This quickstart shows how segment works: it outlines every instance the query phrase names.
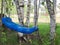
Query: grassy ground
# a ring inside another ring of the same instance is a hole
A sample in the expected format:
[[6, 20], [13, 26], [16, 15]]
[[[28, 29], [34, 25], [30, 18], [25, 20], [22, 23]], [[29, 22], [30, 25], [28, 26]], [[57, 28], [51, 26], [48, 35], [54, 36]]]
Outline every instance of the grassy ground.
[[[17, 33], [13, 31], [9, 31], [1, 32], [0, 30], [0, 45], [18, 45], [17, 37]], [[37, 26], [39, 27], [40, 34], [43, 40], [43, 45], [49, 45], [49, 35], [50, 25], [47, 23], [41, 23]], [[60, 24], [57, 24], [56, 31], [56, 38], [55, 43], [56, 45], [60, 45]], [[34, 41], [33, 44], [34, 45], [38, 45], [37, 40], [37, 39], [32, 40]], [[1, 30], [2, 30], [2, 29], [1, 28]]]

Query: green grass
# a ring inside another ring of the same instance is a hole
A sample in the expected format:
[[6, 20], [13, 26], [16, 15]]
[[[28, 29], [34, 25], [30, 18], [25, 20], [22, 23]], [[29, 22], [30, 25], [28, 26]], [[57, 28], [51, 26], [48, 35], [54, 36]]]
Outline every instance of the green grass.
[[[15, 31], [6, 31], [2, 33], [0, 30], [0, 45], [18, 45], [17, 34]], [[39, 27], [40, 34], [43, 40], [43, 45], [49, 45], [49, 37], [50, 25], [46, 23], [41, 23], [37, 26]], [[60, 45], [60, 24], [57, 24], [56, 31], [56, 38], [55, 43], [56, 45]], [[38, 45], [37, 40], [37, 39], [32, 40], [35, 41], [33, 43], [34, 45]], [[32, 24], [31, 25], [32, 27]], [[35, 38], [35, 37], [34, 36], [34, 38]]]

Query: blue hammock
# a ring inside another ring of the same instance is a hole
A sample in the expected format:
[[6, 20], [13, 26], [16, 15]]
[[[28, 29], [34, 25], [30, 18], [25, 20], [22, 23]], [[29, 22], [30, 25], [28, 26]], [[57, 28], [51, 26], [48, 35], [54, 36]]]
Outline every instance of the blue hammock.
[[11, 18], [7, 17], [3, 17], [2, 19], [2, 23], [8, 28], [15, 31], [20, 32], [26, 34], [30, 34], [38, 30], [38, 27], [35, 26], [30, 28], [24, 27], [21, 25], [15, 24], [17, 23], [12, 22]]

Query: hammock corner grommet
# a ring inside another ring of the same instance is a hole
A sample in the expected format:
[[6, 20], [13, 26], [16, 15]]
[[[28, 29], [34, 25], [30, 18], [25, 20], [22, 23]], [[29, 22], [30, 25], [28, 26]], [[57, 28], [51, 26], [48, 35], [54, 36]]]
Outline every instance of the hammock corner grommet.
[[15, 31], [20, 32], [26, 34], [30, 34], [38, 30], [38, 27], [36, 26], [30, 28], [24, 27], [21, 25], [15, 24], [17, 23], [12, 22], [11, 18], [7, 17], [2, 17], [2, 23], [8, 28]]

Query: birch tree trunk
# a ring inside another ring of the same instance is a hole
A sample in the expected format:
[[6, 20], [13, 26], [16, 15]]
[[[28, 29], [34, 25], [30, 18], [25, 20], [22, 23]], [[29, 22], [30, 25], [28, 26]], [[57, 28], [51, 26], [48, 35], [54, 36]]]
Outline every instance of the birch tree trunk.
[[[23, 9], [22, 7], [24, 7], [23, 1], [20, 5], [19, 2], [19, 0], [14, 0], [15, 2], [17, 11], [19, 23], [22, 25], [23, 25], [23, 17], [22, 12], [24, 11], [21, 11], [21, 7]], [[21, 37], [23, 37], [23, 33], [18, 32], [18, 36], [20, 45], [21, 45]]]
[[3, 0], [1, 0], [1, 9], [0, 20], [0, 28], [2, 25], [1, 19], [3, 16]]
[[22, 14], [20, 14], [22, 17], [22, 23], [24, 26], [24, 0], [20, 0], [19, 4], [20, 6], [20, 11], [21, 9], [20, 13]]
[[[37, 5], [37, 0], [34, 0], [34, 26], [38, 26], [38, 19], [39, 11], [39, 7]], [[39, 44], [40, 45], [41, 44], [42, 45], [42, 41], [41, 37], [39, 33], [39, 29], [36, 33], [36, 36], [38, 40]], [[40, 1], [39, 2], [40, 4]]]
[[23, 20], [22, 13], [20, 7], [23, 6], [19, 4], [19, 0], [14, 0], [16, 5], [18, 17], [18, 19], [21, 25], [23, 25]]
[[[30, 14], [31, 4], [31, 0], [28, 0], [27, 9], [26, 21], [26, 24], [25, 24], [29, 29], [30, 19]], [[30, 42], [31, 38], [30, 40], [30, 35], [26, 35], [28, 40], [29, 45], [31, 45]]]
[[46, 0], [48, 10], [50, 17], [50, 45], [55, 45], [55, 41], [54, 43], [55, 39], [55, 30], [56, 26], [55, 17], [55, 13], [54, 8], [55, 10], [54, 6], [55, 8], [54, 1], [54, 0], [53, 1], [53, 5], [50, 0]]
[[5, 1], [3, 0], [2, 0], [1, 5], [1, 10], [0, 21], [0, 27], [1, 27], [5, 28], [1, 31], [4, 32], [6, 30], [4, 29], [8, 29], [4, 26], [4, 23], [3, 25], [1, 20], [3, 16], [4, 18], [4, 13], [3, 15], [4, 11], [4, 7], [5, 3], [4, 5]]
[[[4, 32], [6, 34], [5, 31], [6, 30], [8, 29], [5, 27], [5, 26], [2, 22], [2, 17], [6, 16], [5, 15], [4, 10], [5, 6], [4, 8], [5, 4], [5, 0], [0, 0], [2, 1], [1, 4], [1, 16], [0, 14], [1, 18], [0, 16], [1, 22], [2, 23], [0, 23], [2, 28], [2, 32]], [[3, 44], [5, 43], [3, 41], [2, 45], [5, 45], [7, 43]], [[5, 36], [6, 36], [6, 35], [5, 35]]]
[[37, 26], [38, 18], [37, 6], [37, 0], [34, 0], [34, 26]]
[[26, 21], [26, 26], [29, 27], [30, 22], [30, 18], [29, 20], [30, 17], [30, 13], [31, 5], [31, 0], [28, 0], [27, 9]]

